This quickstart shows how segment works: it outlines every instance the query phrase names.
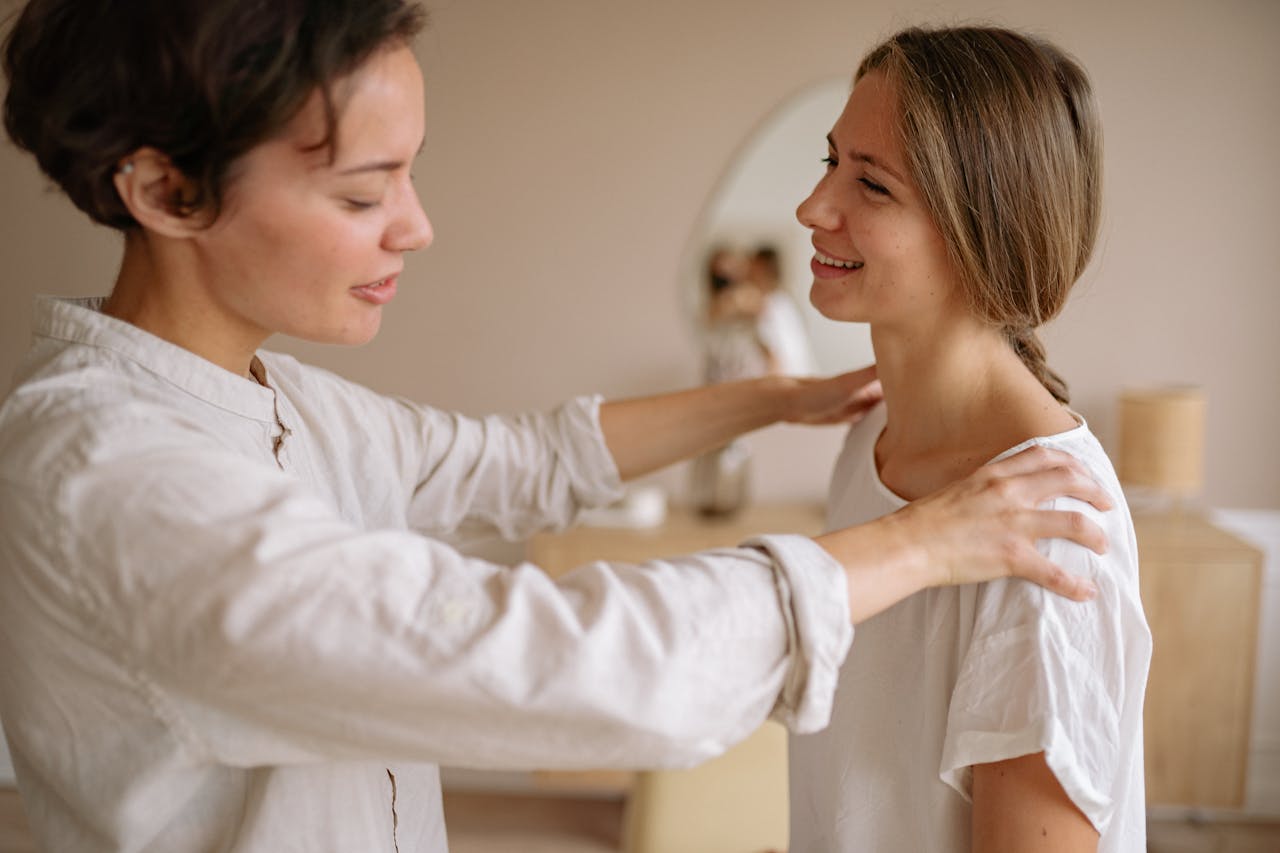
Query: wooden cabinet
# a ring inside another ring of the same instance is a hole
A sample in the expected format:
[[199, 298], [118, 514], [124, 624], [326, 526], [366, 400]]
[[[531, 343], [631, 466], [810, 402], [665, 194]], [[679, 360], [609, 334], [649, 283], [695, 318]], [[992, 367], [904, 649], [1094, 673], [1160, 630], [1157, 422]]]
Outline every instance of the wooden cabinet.
[[1263, 564], [1262, 551], [1194, 514], [1172, 514], [1134, 517], [1140, 564], [1141, 593], [1153, 640], [1153, 655], [1144, 708], [1146, 789], [1148, 804], [1240, 809], [1244, 805]]

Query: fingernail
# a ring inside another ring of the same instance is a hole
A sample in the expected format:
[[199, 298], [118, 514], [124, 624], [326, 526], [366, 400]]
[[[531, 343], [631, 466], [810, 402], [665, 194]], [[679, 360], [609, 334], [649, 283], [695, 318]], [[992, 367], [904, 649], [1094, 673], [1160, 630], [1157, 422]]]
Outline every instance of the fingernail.
[[1098, 590], [1096, 586], [1092, 581], [1086, 580], [1082, 580], [1081, 582], [1083, 593], [1083, 600], [1088, 601], [1094, 600], [1098, 594]]

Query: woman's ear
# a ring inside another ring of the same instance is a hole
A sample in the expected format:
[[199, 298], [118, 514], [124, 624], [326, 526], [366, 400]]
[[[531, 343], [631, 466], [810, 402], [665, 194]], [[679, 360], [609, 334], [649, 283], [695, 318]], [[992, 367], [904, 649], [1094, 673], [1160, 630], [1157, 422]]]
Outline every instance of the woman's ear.
[[191, 211], [187, 206], [196, 196], [196, 184], [179, 170], [165, 154], [153, 148], [143, 147], [121, 160], [114, 175], [114, 184], [123, 203], [135, 220], [145, 229], [170, 237], [185, 238], [209, 224], [199, 211]]

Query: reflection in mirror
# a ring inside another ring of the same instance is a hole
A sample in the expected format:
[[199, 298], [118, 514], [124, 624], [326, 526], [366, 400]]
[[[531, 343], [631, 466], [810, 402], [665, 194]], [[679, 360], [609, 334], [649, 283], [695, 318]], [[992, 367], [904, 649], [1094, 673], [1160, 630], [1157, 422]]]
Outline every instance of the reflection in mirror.
[[867, 326], [827, 320], [809, 305], [811, 233], [796, 221], [795, 210], [820, 178], [827, 137], [850, 92], [851, 79], [843, 77], [805, 87], [767, 115], [739, 150], [719, 182], [685, 251], [684, 297], [703, 345], [705, 379], [711, 382], [774, 371], [796, 375], [833, 373], [864, 366], [873, 360]]

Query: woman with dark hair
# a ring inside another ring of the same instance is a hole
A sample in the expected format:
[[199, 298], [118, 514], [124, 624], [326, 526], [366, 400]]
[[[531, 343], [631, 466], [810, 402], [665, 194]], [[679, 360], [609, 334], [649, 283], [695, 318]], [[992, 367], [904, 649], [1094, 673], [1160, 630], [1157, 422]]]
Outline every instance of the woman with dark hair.
[[1043, 553], [1097, 582], [1100, 597], [1088, 608], [1067, 608], [1030, 585], [994, 582], [915, 595], [860, 625], [858, 653], [844, 661], [831, 724], [824, 732], [791, 738], [792, 853], [1097, 851], [1127, 853], [1145, 849], [1141, 710], [1152, 643], [1141, 605], [1133, 527], [1110, 461], [1082, 418], [1067, 407], [1067, 386], [1048, 366], [1035, 329], [1059, 313], [1092, 253], [1101, 205], [1101, 135], [1088, 78], [1077, 62], [1052, 44], [1005, 28], [906, 29], [871, 51], [861, 63], [848, 104], [830, 132], [826, 174], [797, 211], [814, 244], [812, 302], [827, 318], [869, 324], [885, 401], [851, 429], [831, 481], [827, 520], [834, 528], [875, 519], [1028, 446], [1053, 448], [1075, 456], [1111, 495], [1114, 509], [1094, 516], [1114, 546], [1104, 556], [1065, 542], [1042, 542]]
[[423, 23], [417, 7], [401, 0], [31, 0], [6, 40], [6, 129], [86, 214], [123, 233], [124, 255], [106, 299], [38, 301], [33, 346], [0, 416], [0, 707], [27, 813], [42, 847], [59, 851], [445, 851], [437, 763], [501, 768], [668, 765], [698, 762], [746, 736], [771, 714], [801, 732], [822, 726], [854, 623], [923, 587], [1018, 574], [1080, 599], [1092, 589], [1035, 552], [1035, 539], [1060, 535], [1103, 550], [1101, 532], [1078, 513], [1034, 509], [1060, 493], [1107, 505], [1100, 489], [1062, 456], [1041, 452], [1015, 457], [881, 522], [819, 537], [763, 536], [743, 547], [635, 566], [587, 565], [557, 583], [530, 565], [509, 569], [465, 557], [438, 539], [463, 525], [484, 525], [510, 537], [571, 522], [580, 509], [616, 499], [622, 481], [776, 421], [854, 418], [867, 407], [866, 372], [818, 382], [771, 378], [612, 404], [584, 397], [547, 414], [474, 420], [378, 394], [259, 347], [273, 333], [348, 345], [369, 341], [395, 292], [404, 254], [432, 241], [408, 171], [424, 137], [421, 72], [407, 43]]

